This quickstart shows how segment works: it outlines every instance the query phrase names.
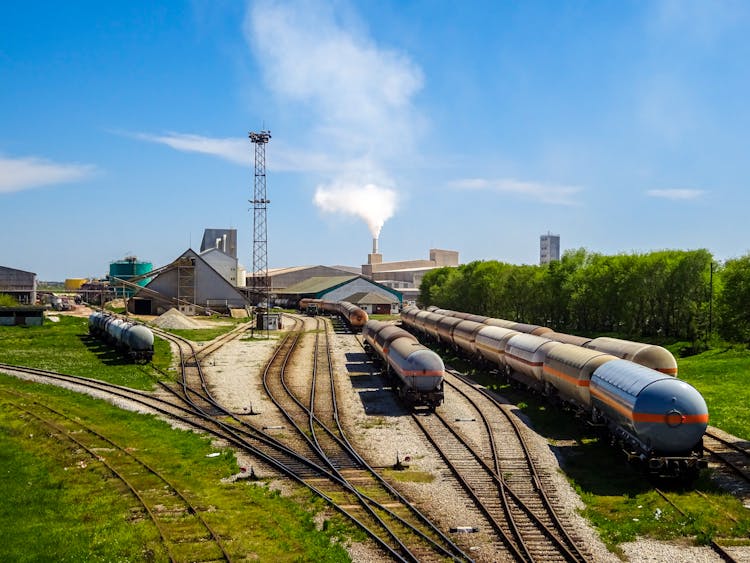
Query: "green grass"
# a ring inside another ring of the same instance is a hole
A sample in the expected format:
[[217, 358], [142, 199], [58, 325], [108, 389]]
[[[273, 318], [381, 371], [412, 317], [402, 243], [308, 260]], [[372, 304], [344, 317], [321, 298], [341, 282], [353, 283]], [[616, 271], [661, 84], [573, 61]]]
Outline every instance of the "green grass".
[[[152, 389], [157, 372], [148, 365], [135, 365], [125, 354], [99, 339], [88, 334], [88, 319], [61, 315], [58, 322], [45, 321], [43, 326], [36, 327], [14, 326], [0, 326], [0, 362], [61, 372], [67, 374], [94, 378], [139, 389]], [[154, 344], [154, 353], [153, 364], [165, 371], [170, 365], [171, 355], [168, 343], [156, 337]]]
[[750, 439], [750, 411], [747, 407], [750, 396], [748, 385], [750, 381], [750, 352], [744, 347], [723, 346], [709, 350], [700, 354], [684, 358], [678, 358], [679, 377], [694, 386], [703, 396], [707, 403], [710, 417], [710, 424], [744, 439]]
[[[216, 449], [208, 439], [195, 433], [175, 430], [156, 418], [118, 409], [105, 402], [52, 386], [35, 384], [0, 375], [0, 474], [3, 480], [3, 501], [0, 505], [0, 525], [6, 532], [0, 546], [0, 561], [166, 561], [166, 553], [152, 524], [146, 519], [126, 489], [98, 463], [86, 457], [67, 442], [51, 434], [46, 426], [23, 415], [13, 404], [20, 400], [7, 390], [23, 393], [25, 402], [37, 401], [65, 412], [101, 432], [157, 469], [199, 507], [203, 508], [203, 516], [222, 538], [231, 556], [236, 560], [245, 558], [263, 561], [343, 561], [349, 558], [335, 538], [359, 534], [338, 516], [327, 519], [322, 531], [317, 530], [312, 516], [325, 506], [304, 490], [299, 490], [294, 500], [282, 497], [265, 486], [244, 481], [229, 482], [221, 480], [238, 473], [239, 469], [231, 451]], [[210, 458], [205, 456], [220, 451], [222, 455]]]

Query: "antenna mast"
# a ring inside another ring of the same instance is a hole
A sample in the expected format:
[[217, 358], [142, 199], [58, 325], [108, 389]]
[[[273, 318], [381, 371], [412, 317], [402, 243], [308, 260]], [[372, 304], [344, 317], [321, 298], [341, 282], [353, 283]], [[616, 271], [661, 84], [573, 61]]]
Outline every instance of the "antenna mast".
[[254, 221], [252, 297], [256, 305], [265, 302], [266, 309], [270, 307], [270, 287], [268, 275], [267, 221], [267, 208], [271, 201], [267, 199], [266, 178], [266, 162], [265, 147], [271, 138], [271, 133], [267, 129], [259, 132], [250, 132], [249, 137], [255, 148], [254, 197], [252, 201], [254, 212]]

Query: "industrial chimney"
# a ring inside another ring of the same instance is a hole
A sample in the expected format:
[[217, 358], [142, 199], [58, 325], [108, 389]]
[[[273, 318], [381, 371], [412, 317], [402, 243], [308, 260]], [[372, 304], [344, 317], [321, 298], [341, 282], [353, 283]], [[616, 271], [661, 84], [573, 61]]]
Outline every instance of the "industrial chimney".
[[369, 265], [382, 263], [382, 255], [378, 251], [378, 237], [373, 237], [372, 253], [368, 255], [368, 263]]

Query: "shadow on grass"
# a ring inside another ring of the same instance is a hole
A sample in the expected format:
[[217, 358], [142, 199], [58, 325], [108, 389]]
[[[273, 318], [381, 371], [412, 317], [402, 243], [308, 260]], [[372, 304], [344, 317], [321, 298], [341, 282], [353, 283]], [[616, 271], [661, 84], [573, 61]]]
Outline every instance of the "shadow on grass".
[[97, 357], [102, 364], [109, 366], [130, 365], [133, 363], [129, 356], [124, 352], [105, 342], [95, 337], [88, 334], [83, 334], [78, 336], [82, 343], [93, 355]]

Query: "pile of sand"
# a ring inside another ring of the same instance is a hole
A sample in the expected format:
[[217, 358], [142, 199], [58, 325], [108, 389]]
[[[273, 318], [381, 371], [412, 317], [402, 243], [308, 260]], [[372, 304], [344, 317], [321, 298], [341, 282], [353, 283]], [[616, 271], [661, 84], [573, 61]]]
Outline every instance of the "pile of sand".
[[172, 308], [167, 311], [152, 321], [152, 324], [161, 328], [168, 329], [192, 329], [201, 328], [201, 324], [180, 312], [176, 308]]

